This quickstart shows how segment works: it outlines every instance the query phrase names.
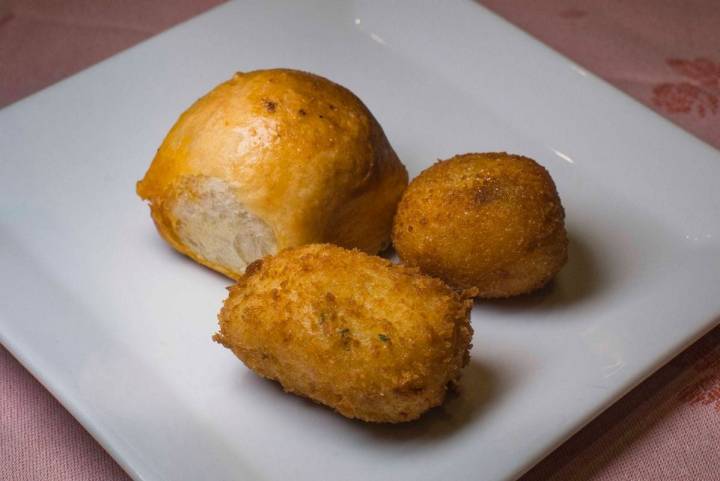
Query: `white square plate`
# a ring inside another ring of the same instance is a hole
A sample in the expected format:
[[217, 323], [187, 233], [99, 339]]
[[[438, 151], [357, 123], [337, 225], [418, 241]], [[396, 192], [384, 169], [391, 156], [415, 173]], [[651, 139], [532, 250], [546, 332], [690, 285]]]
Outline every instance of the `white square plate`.
[[[136, 480], [509, 479], [515, 477], [716, 323], [720, 309], [720, 157], [718, 153], [472, 2], [281, 2], [254, 1], [224, 5], [0, 112], [0, 339], [94, 435]], [[570, 261], [550, 292], [519, 301], [478, 304], [472, 315], [475, 334], [472, 365], [465, 372], [462, 395], [417, 422], [400, 426], [376, 426], [349, 421], [324, 408], [283, 393], [275, 384], [258, 379], [227, 351], [209, 340], [229, 281], [177, 255], [160, 240], [134, 188], [172, 122], [192, 101], [237, 71], [275, 66], [286, 66], [317, 72], [351, 88], [369, 105], [412, 176], [437, 159], [464, 152], [505, 150], [532, 156], [549, 168], [564, 202], [571, 241]]]

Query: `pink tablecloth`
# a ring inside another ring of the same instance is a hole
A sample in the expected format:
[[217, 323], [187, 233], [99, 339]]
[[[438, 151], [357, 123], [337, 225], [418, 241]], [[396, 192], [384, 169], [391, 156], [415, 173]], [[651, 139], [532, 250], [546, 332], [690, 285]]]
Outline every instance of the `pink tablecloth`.
[[[711, 144], [720, 148], [720, 8], [716, 0], [535, 0], [484, 0], [480, 2]], [[720, 480], [720, 327], [716, 329], [625, 397], [524, 476], [522, 480]], [[0, 0], [0, 106], [11, 103], [211, 6], [221, 0], [129, 0], [124, 2], [79, 0], [9, 2]], [[94, 480], [127, 480], [127, 476], [70, 415], [4, 349], [0, 348], [0, 479], [11, 481]]]

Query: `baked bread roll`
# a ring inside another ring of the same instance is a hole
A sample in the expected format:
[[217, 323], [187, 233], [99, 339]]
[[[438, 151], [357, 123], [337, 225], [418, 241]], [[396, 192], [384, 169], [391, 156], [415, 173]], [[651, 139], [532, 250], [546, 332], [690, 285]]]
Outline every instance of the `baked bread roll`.
[[198, 262], [235, 279], [239, 278], [248, 264], [263, 256], [289, 247], [318, 242], [326, 242], [375, 254], [388, 245], [392, 221], [398, 201], [407, 184], [407, 172], [390, 145], [378, 123], [362, 102], [347, 89], [319, 76], [295, 70], [273, 69], [236, 74], [196, 102], [182, 114], [161, 145], [146, 175], [137, 185], [137, 193], [150, 204], [152, 217], [159, 232], [170, 245]]

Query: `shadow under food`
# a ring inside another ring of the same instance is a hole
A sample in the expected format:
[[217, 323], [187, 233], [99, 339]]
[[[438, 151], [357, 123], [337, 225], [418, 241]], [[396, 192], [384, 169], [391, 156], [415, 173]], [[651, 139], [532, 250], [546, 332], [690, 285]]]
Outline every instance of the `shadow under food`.
[[383, 423], [370, 423], [355, 419], [345, 418], [330, 407], [302, 396], [286, 393], [278, 382], [262, 378], [247, 370], [243, 370], [246, 375], [238, 378], [245, 382], [250, 381], [255, 387], [271, 391], [272, 395], [285, 396], [294, 404], [298, 403], [309, 409], [316, 409], [326, 414], [329, 420], [343, 424], [350, 429], [372, 437], [376, 440], [391, 442], [404, 441], [432, 441], [448, 437], [476, 421], [499, 397], [498, 378], [487, 366], [472, 359], [463, 370], [459, 385], [454, 389], [449, 389], [444, 403], [440, 406], [430, 409], [417, 420], [397, 424]]
[[482, 413], [488, 409], [499, 397], [497, 378], [487, 366], [475, 360], [471, 360], [463, 371], [457, 389], [449, 390], [445, 401], [442, 405], [430, 410], [417, 420], [398, 424], [379, 424], [365, 423], [355, 420], [350, 421], [368, 434], [380, 440], [393, 442], [410, 440], [419, 441], [432, 441], [448, 437], [468, 426], [481, 417]]
[[569, 236], [568, 261], [558, 274], [555, 279], [540, 289], [530, 293], [506, 299], [476, 300], [477, 304], [487, 308], [502, 310], [551, 309], [562, 309], [585, 301], [598, 295], [606, 287], [603, 274], [599, 263], [588, 244], [580, 237], [570, 231]]
[[211, 277], [219, 279], [229, 286], [235, 283], [235, 281], [221, 273], [194, 260], [187, 255], [180, 252], [168, 244], [156, 231], [151, 237], [153, 243], [174, 259], [174, 261], [197, 269], [200, 272], [205, 272]]

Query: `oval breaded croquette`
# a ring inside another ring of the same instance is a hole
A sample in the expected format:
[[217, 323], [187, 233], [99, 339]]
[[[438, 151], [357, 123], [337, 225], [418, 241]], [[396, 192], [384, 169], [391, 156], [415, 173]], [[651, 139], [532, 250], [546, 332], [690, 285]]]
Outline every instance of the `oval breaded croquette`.
[[303, 396], [331, 407], [344, 416], [371, 422], [395, 423], [413, 420], [429, 409], [442, 403], [449, 383], [456, 381], [468, 360], [472, 330], [468, 318], [473, 303], [467, 294], [456, 292], [441, 281], [422, 274], [416, 269], [400, 266], [381, 258], [327, 244], [313, 244], [284, 251], [251, 264], [230, 292], [219, 315], [220, 328], [214, 339], [234, 352], [245, 365], [262, 377], [278, 381], [286, 391]]
[[568, 241], [564, 224], [564, 211], [553, 180], [543, 167], [530, 158], [504, 153], [484, 153], [459, 155], [437, 163], [424, 171], [410, 183], [399, 204], [393, 227], [393, 244], [401, 260], [408, 265], [418, 267], [427, 274], [441, 278], [451, 285], [462, 288], [477, 288], [479, 298], [502, 298], [530, 292], [543, 286], [554, 277], [567, 260]]

